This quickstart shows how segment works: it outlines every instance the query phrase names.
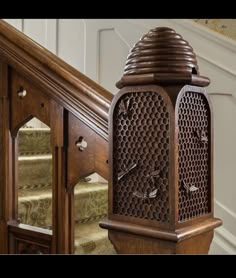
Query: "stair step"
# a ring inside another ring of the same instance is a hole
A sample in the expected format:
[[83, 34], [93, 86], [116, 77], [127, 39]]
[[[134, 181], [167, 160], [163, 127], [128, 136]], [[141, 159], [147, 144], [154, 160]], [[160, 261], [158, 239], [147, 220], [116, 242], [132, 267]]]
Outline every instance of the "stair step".
[[74, 214], [75, 222], [79, 224], [80, 223], [84, 223], [89, 222], [93, 220], [99, 220], [107, 215], [108, 207], [108, 183], [80, 182], [75, 188], [74, 195], [75, 193], [74, 208]]
[[20, 222], [25, 224], [42, 228], [50, 229], [52, 225], [52, 192], [51, 188], [40, 188], [36, 189], [21, 190], [19, 191], [18, 204], [18, 217], [20, 218]]
[[52, 157], [51, 153], [46, 155], [23, 156], [18, 157], [18, 179], [19, 189], [30, 189], [46, 187], [50, 185], [51, 185], [52, 177]]
[[116, 253], [113, 246], [109, 240], [108, 237], [108, 231], [103, 229], [99, 227], [99, 221], [93, 221], [95, 222], [81, 224], [77, 224], [75, 227], [75, 254], [116, 254]]
[[34, 189], [20, 190], [18, 194], [19, 195], [18, 200], [18, 217], [20, 218], [20, 222], [24, 224], [35, 226], [42, 228], [50, 229], [52, 225], [52, 192], [51, 188], [37, 188], [39, 189]]
[[[75, 193], [74, 201], [75, 211], [75, 223], [78, 224], [87, 223], [92, 221], [99, 220], [107, 215], [108, 198], [107, 194], [108, 188], [108, 184], [98, 183], [81, 183], [75, 187]], [[50, 228], [52, 224], [52, 191], [50, 186], [46, 188], [28, 189], [19, 191], [19, 198], [18, 213], [22, 223], [30, 225], [39, 227]]]
[[[50, 141], [50, 128], [22, 128], [19, 130], [18, 145], [18, 182], [19, 186], [18, 197], [18, 213], [21, 223], [46, 229], [52, 229], [52, 190], [51, 186], [52, 180], [52, 159]], [[107, 215], [108, 207], [108, 183], [97, 182], [92, 181], [90, 182], [81, 182], [76, 185], [74, 191], [74, 210], [75, 232], [75, 254], [114, 254], [116, 253], [108, 238], [108, 231], [99, 227], [99, 221]]]
[[49, 128], [21, 128], [19, 131], [18, 142], [18, 146], [19, 156], [32, 155], [45, 154], [49, 154], [51, 153], [50, 130]]

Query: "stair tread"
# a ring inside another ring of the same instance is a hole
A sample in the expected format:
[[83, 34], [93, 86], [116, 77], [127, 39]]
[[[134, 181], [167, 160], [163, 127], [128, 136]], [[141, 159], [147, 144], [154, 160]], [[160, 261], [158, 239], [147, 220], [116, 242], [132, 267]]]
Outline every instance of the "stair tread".
[[[19, 190], [19, 201], [23, 200], [22, 199], [31, 197], [33, 199], [38, 198], [42, 199], [47, 198], [51, 198], [52, 194], [52, 189], [51, 187], [47, 187], [45, 188], [41, 188], [25, 189]], [[76, 195], [79, 194], [81, 195], [96, 191], [107, 190], [108, 186], [107, 184], [103, 183], [97, 183], [92, 182], [94, 183], [80, 183], [79, 186], [77, 186], [76, 185], [74, 194]]]
[[99, 227], [99, 221], [89, 222], [91, 223], [81, 224], [76, 224], [75, 227], [75, 254], [116, 254], [114, 248], [110, 242], [108, 238], [108, 231]]
[[31, 156], [29, 155], [47, 154], [51, 153], [51, 146], [50, 137], [51, 131], [50, 133], [50, 128], [22, 128], [19, 130], [18, 147], [19, 155], [26, 155]]
[[32, 128], [20, 128], [20, 132], [33, 132], [37, 131], [44, 132], [50, 132], [50, 128], [42, 128], [34, 127]]
[[52, 154], [37, 154], [39, 155], [24, 156], [20, 156], [18, 157], [18, 161], [26, 161], [41, 160], [51, 160], [52, 158]]
[[107, 183], [91, 182], [80, 182], [82, 183], [78, 183], [75, 187], [74, 193], [77, 194], [77, 193], [82, 194], [86, 194], [93, 191], [107, 190], [108, 189], [108, 185]]

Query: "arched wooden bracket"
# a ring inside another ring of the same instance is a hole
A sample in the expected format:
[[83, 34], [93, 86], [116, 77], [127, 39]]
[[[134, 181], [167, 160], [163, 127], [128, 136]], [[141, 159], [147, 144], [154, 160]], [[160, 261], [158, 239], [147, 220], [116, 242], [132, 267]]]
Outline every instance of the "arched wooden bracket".
[[23, 75], [20, 75], [16, 70], [11, 70], [10, 76], [11, 82], [11, 91], [10, 96], [11, 108], [12, 114], [10, 120], [11, 130], [13, 137], [17, 133], [19, 128], [32, 118], [35, 117], [50, 127], [50, 115], [49, 117], [50, 112], [49, 98], [43, 91], [32, 83], [27, 80]]
[[100, 137], [92, 130], [71, 113], [68, 113], [68, 147], [67, 151], [68, 163], [67, 182], [67, 186], [69, 190], [73, 188], [77, 183], [81, 179], [82, 179], [95, 172], [102, 176], [103, 178], [108, 179], [108, 166], [107, 162], [108, 158], [108, 145], [106, 141]]

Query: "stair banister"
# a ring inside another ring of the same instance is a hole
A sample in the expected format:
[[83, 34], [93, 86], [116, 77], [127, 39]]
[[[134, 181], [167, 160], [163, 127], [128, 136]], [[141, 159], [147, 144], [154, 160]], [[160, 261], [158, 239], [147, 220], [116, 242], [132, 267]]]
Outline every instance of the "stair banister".
[[[108, 175], [108, 112], [112, 98], [112, 94], [44, 48], [2, 20], [0, 20], [0, 109], [1, 113], [0, 126], [0, 153], [1, 157], [0, 168], [0, 253], [20, 253], [18, 246], [27, 246], [28, 241], [32, 242], [34, 249], [39, 253], [43, 252], [54, 253], [74, 253], [73, 193], [74, 187], [79, 179], [95, 172], [107, 179]], [[53, 157], [53, 223], [52, 232], [34, 227], [21, 224], [18, 220], [17, 209], [17, 134], [20, 127], [34, 116], [51, 127], [51, 142]], [[87, 145], [83, 150], [78, 140], [82, 137]]]
[[[213, 237], [213, 230], [222, 224], [221, 220], [214, 217], [213, 197], [213, 130], [211, 106], [205, 88], [210, 83], [209, 79], [200, 75], [195, 55], [190, 45], [172, 29], [160, 27], [152, 30], [139, 41], [131, 51], [126, 64], [124, 75], [117, 84], [120, 91], [113, 100], [109, 114], [108, 113], [112, 99], [112, 94], [6, 23], [0, 20], [0, 110], [2, 115], [0, 122], [0, 253], [20, 253], [22, 249], [27, 250], [29, 241], [35, 253], [74, 253], [74, 219], [73, 214], [74, 186], [79, 179], [95, 172], [109, 180], [109, 207], [108, 218], [100, 222], [101, 227], [108, 229], [110, 239], [118, 253], [174, 253], [207, 253]], [[32, 117], [36, 117], [51, 127], [51, 143], [53, 155], [53, 225], [52, 232], [19, 223], [17, 212], [17, 134], [20, 127]]]
[[16, 69], [21, 71], [21, 73], [39, 82], [41, 87], [47, 90], [49, 95], [59, 102], [83, 121], [103, 137], [106, 139], [108, 132], [107, 124], [108, 118], [108, 112], [112, 98], [112, 94], [102, 87], [52, 53], [1, 19], [0, 24], [0, 53], [2, 61], [7, 63]]

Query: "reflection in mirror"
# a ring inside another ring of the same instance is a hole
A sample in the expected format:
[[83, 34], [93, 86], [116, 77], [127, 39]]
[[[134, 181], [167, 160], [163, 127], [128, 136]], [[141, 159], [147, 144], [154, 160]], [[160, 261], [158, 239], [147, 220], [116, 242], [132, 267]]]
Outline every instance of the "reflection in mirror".
[[34, 118], [18, 130], [18, 216], [20, 223], [21, 223], [47, 229], [51, 229], [52, 225], [52, 157], [50, 137], [50, 128], [35, 118]]
[[74, 190], [74, 199], [75, 243], [75, 254], [115, 254], [115, 251], [113, 247], [108, 238], [108, 234], [107, 230], [99, 228], [99, 221], [107, 215], [108, 209], [108, 182], [96, 173], [78, 182]]

